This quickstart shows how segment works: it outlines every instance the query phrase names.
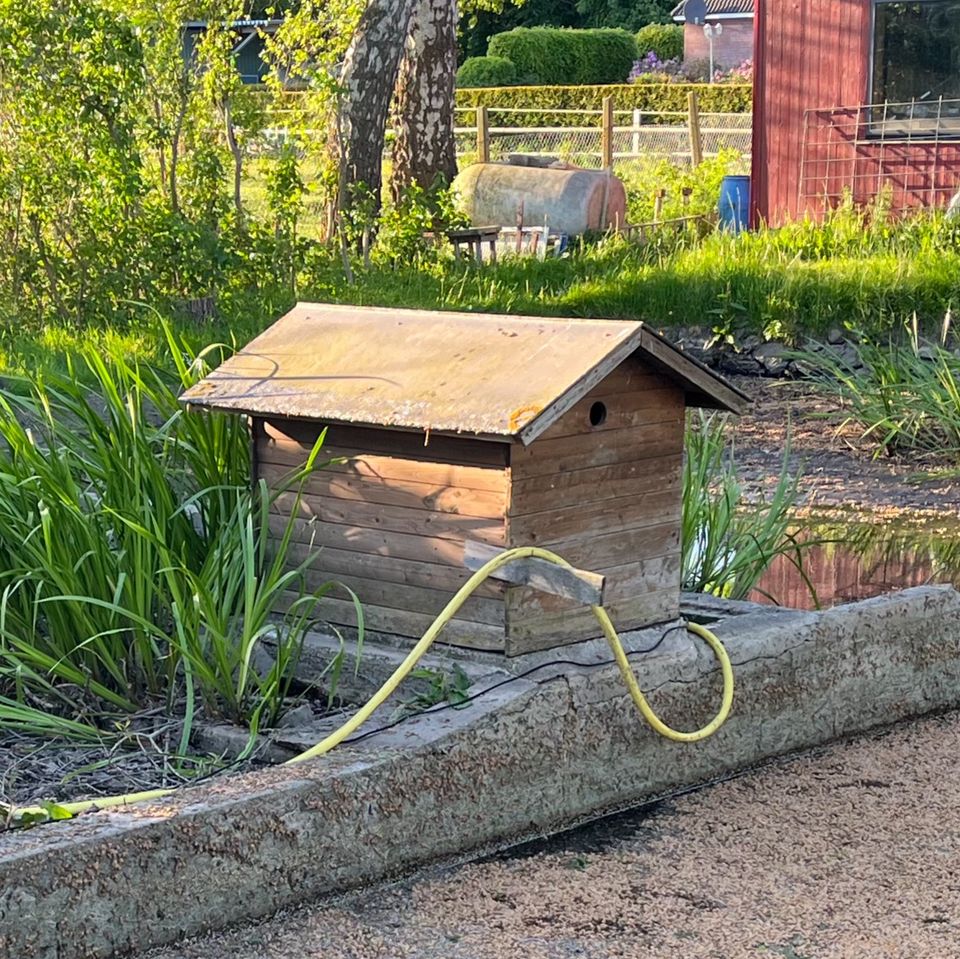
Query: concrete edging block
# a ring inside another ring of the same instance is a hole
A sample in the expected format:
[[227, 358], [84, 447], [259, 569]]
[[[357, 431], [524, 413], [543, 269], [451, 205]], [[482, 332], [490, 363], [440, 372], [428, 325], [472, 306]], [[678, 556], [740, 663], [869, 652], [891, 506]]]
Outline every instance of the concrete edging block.
[[[551, 667], [480, 697], [467, 710], [422, 716], [314, 762], [216, 781], [160, 802], [0, 836], [0, 955], [29, 959], [101, 959], [261, 916], [293, 903], [392, 876], [422, 864], [537, 835], [743, 768], [769, 758], [908, 717], [960, 705], [960, 593], [948, 587], [923, 587], [819, 613], [743, 611], [712, 625], [729, 649], [738, 678], [733, 715], [715, 737], [695, 745], [674, 744], [658, 738], [635, 713], [615, 667]], [[651, 701], [669, 723], [688, 725], [710, 718], [719, 696], [718, 672], [708, 650], [677, 632], [653, 654], [633, 660]]]

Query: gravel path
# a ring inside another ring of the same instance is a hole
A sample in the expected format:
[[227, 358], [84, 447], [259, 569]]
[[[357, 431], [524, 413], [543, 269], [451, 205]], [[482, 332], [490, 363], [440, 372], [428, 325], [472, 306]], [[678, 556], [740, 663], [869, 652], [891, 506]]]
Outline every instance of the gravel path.
[[150, 959], [486, 959], [599, 959], [783, 957], [787, 959], [950, 959], [960, 954], [960, 714], [954, 712], [830, 747], [641, 811], [630, 813], [486, 860], [425, 874], [408, 881], [280, 915], [271, 921], [147, 954]]

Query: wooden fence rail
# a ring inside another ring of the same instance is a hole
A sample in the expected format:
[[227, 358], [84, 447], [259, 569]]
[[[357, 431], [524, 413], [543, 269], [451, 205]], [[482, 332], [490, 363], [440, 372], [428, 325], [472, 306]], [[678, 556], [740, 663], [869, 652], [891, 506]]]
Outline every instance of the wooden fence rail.
[[[751, 117], [743, 114], [701, 114], [697, 93], [690, 91], [687, 112], [614, 111], [612, 97], [604, 97], [602, 110], [545, 110], [489, 106], [475, 108], [473, 126], [461, 125], [456, 127], [459, 155], [474, 154], [481, 163], [511, 152], [575, 158], [603, 168], [611, 168], [617, 163], [649, 156], [663, 156], [697, 166], [707, 157], [716, 155], [721, 148], [728, 147], [747, 157], [751, 146]], [[532, 113], [542, 116], [556, 114], [559, 124], [531, 126], [503, 124], [505, 120], [516, 114], [519, 120]], [[598, 121], [590, 125], [563, 123], [570, 115], [594, 117]], [[500, 124], [491, 126], [490, 115], [495, 115]], [[629, 124], [617, 123], [628, 118]], [[466, 116], [458, 109], [462, 121]], [[468, 148], [472, 139], [475, 149]]]

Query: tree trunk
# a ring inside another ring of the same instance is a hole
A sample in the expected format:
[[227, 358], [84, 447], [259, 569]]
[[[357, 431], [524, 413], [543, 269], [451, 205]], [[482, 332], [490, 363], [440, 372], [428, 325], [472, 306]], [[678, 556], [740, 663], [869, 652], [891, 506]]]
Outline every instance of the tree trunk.
[[454, 95], [457, 54], [456, 32], [458, 15], [457, 0], [416, 0], [398, 79], [395, 105], [397, 136], [394, 146], [391, 191], [396, 200], [405, 187], [415, 183], [427, 191], [439, 181], [449, 184], [457, 173], [454, 133]]
[[351, 186], [362, 185], [372, 194], [372, 216], [380, 211], [383, 151], [389, 109], [411, 16], [413, 0], [369, 0], [345, 57], [340, 80], [344, 90], [339, 126], [340, 148], [341, 206], [350, 206]]

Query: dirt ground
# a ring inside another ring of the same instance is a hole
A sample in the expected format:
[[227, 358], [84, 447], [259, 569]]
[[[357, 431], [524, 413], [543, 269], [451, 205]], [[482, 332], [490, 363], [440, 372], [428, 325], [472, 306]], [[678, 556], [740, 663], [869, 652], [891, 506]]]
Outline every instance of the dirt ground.
[[752, 407], [735, 427], [735, 454], [743, 479], [750, 489], [763, 490], [774, 486], [782, 464], [786, 430], [791, 438], [791, 469], [801, 468], [803, 506], [821, 513], [839, 508], [854, 513], [868, 511], [876, 517], [896, 518], [914, 514], [919, 518], [946, 511], [956, 517], [960, 503], [960, 474], [948, 460], [929, 455], [895, 459], [874, 456], [874, 449], [854, 424], [843, 425], [844, 414], [829, 395], [815, 391], [808, 382], [750, 377], [731, 377], [732, 381], [753, 399]]
[[960, 713], [907, 724], [766, 767], [742, 777], [497, 856], [280, 915], [270, 921], [146, 954], [144, 959], [568, 959], [679, 957], [686, 959], [735, 959], [767, 956], [788, 959], [950, 959], [960, 954], [960, 769]]

